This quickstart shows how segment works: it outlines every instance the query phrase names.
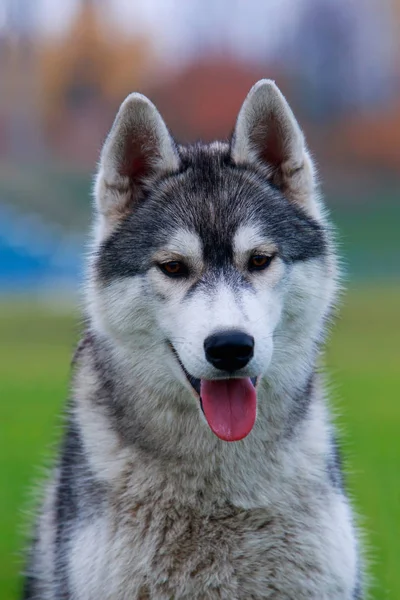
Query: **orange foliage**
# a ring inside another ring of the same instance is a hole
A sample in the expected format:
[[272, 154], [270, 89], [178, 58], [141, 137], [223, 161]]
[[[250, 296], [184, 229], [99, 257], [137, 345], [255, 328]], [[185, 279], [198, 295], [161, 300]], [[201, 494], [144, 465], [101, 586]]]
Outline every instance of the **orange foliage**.
[[126, 38], [118, 31], [114, 31], [107, 25], [107, 33], [98, 18], [97, 10], [94, 2], [85, 2], [66, 36], [58, 40], [49, 40], [41, 46], [39, 56], [39, 72], [41, 95], [41, 109], [47, 123], [51, 125], [65, 117], [66, 103], [69, 88], [81, 82], [88, 87], [92, 86], [97, 90], [99, 99], [106, 104], [110, 103], [113, 107], [119, 103], [120, 99], [136, 88], [144, 76], [151, 54], [149, 42], [144, 37]]

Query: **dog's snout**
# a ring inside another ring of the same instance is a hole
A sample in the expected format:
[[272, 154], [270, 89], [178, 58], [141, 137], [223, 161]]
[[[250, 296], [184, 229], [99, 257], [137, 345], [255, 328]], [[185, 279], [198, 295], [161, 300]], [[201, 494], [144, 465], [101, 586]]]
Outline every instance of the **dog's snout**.
[[217, 333], [210, 336], [204, 341], [204, 348], [207, 361], [211, 363], [215, 368], [226, 371], [232, 372], [245, 367], [253, 356], [254, 350], [254, 338], [246, 333], [239, 331], [227, 331]]

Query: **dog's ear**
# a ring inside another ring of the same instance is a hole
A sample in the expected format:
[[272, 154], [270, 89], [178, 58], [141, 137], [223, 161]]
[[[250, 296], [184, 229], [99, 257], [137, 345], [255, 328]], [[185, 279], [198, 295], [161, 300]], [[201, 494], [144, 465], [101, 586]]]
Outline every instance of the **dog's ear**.
[[274, 82], [270, 80], [260, 80], [250, 91], [243, 104], [238, 116], [231, 146], [232, 159], [237, 164], [250, 164], [261, 169], [271, 181], [289, 200], [297, 203], [301, 206], [311, 208], [312, 199], [315, 184], [314, 169], [311, 159], [307, 151], [303, 134], [286, 100]]
[[101, 215], [115, 223], [121, 218], [142, 195], [147, 181], [156, 174], [175, 171], [179, 168], [179, 160], [175, 145], [161, 116], [153, 104], [144, 96], [134, 92], [126, 98], [120, 108], [101, 152], [100, 163], [95, 185], [95, 195], [98, 209]]

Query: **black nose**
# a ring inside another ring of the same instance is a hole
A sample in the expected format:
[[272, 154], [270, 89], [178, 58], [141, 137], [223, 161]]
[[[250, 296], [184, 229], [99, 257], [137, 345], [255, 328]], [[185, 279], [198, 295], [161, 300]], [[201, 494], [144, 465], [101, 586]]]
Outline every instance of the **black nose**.
[[232, 372], [245, 367], [252, 357], [254, 352], [254, 338], [240, 331], [228, 331], [226, 332], [220, 332], [210, 336], [205, 340], [204, 345], [205, 354], [207, 359], [215, 368], [227, 371]]

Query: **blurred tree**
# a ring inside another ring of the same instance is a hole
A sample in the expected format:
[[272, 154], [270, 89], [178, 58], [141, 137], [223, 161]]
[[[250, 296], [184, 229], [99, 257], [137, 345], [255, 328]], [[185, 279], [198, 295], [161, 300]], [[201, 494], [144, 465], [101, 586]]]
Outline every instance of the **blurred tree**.
[[39, 64], [39, 76], [41, 80], [41, 111], [46, 133], [52, 146], [57, 148], [64, 157], [87, 162], [93, 160], [97, 153], [99, 145], [117, 105], [125, 95], [140, 85], [151, 64], [152, 54], [149, 41], [143, 36], [128, 38], [107, 23], [107, 4], [100, 1], [83, 0], [68, 32], [60, 39], [47, 39], [41, 44]]

